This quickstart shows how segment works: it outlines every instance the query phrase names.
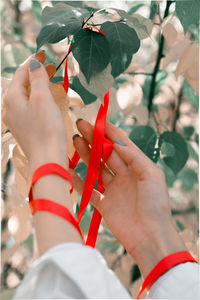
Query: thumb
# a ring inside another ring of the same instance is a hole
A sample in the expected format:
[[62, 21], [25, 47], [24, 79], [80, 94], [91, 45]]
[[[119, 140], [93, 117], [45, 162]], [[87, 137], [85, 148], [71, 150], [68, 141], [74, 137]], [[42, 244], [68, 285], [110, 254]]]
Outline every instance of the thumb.
[[36, 58], [32, 58], [29, 63], [29, 78], [31, 89], [31, 94], [35, 92], [36, 91], [44, 91], [48, 89], [49, 89], [49, 78], [47, 73], [44, 67]]

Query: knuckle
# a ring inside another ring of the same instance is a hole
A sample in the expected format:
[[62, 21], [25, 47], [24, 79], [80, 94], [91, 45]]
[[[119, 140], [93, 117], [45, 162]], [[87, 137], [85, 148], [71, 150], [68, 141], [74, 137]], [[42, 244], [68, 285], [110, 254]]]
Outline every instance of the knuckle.
[[33, 92], [32, 96], [33, 100], [37, 101], [38, 100], [42, 100], [46, 99], [47, 95], [46, 91], [43, 89], [37, 89], [34, 91]]

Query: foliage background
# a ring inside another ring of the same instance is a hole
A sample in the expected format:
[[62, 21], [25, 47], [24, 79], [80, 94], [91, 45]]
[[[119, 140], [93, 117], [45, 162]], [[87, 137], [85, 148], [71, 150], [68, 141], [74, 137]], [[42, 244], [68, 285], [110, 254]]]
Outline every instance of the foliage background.
[[[198, 238], [199, 231], [198, 226], [198, 144], [199, 140], [198, 129], [198, 59], [195, 52], [198, 44], [199, 29], [198, 20], [194, 22], [195, 18], [194, 11], [198, 0], [178, 1], [171, 4], [168, 14], [164, 19], [164, 14], [166, 10], [166, 1], [82, 1], [81, 5], [99, 9], [103, 7], [113, 7], [126, 10], [132, 16], [136, 13], [152, 21], [153, 28], [149, 37], [142, 39], [139, 51], [134, 55], [130, 64], [124, 73], [115, 78], [111, 88], [111, 95], [109, 113], [109, 119], [117, 126], [125, 130], [136, 143], [145, 151], [142, 142], [146, 143], [149, 133], [143, 131], [144, 127], [137, 126], [149, 126], [156, 132], [158, 139], [161, 135], [164, 141], [158, 150], [160, 156], [158, 162], [165, 172], [170, 195], [171, 206], [174, 223], [192, 255], [198, 260], [199, 247]], [[15, 141], [2, 123], [2, 185], [1, 218], [1, 299], [9, 299], [31, 265], [33, 261], [33, 238], [32, 219], [25, 199], [23, 178], [15, 176], [16, 172], [16, 165], [20, 170], [19, 154], [14, 146]], [[1, 13], [2, 33], [1, 68], [3, 77], [11, 78], [17, 66], [21, 63], [32, 53], [36, 52], [36, 38], [42, 26], [41, 19], [41, 11], [46, 5], [51, 6], [57, 1], [27, 1], [3, 0], [0, 5]], [[115, 272], [134, 298], [136, 297], [141, 281], [139, 269], [123, 248], [115, 239], [102, 222], [97, 247], [102, 253], [109, 265]], [[87, 108], [71, 107], [69, 113], [73, 121], [80, 117], [84, 118], [94, 123], [99, 106], [101, 100], [82, 90], [82, 96]], [[67, 39], [57, 43], [43, 46], [47, 55], [46, 63], [59, 63], [66, 54]], [[69, 60], [69, 75], [71, 79], [71, 88], [79, 91], [73, 79], [79, 72], [79, 67], [77, 62], [71, 54]], [[92, 207], [88, 207], [82, 222], [83, 231], [87, 232], [92, 211]], [[86, 167], [82, 161], [77, 167], [77, 171], [84, 179], [86, 172]], [[95, 88], [98, 96], [105, 83], [101, 76], [100, 86]], [[149, 118], [148, 107], [150, 97], [153, 101], [151, 116]], [[173, 139], [161, 134], [166, 131], [174, 132]], [[186, 160], [177, 171], [174, 162]], [[94, 23], [102, 22], [102, 15], [93, 18]], [[64, 76], [61, 67], [55, 77]], [[108, 16], [112, 21], [116, 21], [116, 15]], [[71, 89], [70, 96], [79, 97]], [[141, 137], [143, 133], [147, 134], [143, 142]], [[76, 2], [63, 1], [76, 6]], [[97, 100], [90, 104], [91, 99]], [[5, 79], [2, 78], [2, 87]]]

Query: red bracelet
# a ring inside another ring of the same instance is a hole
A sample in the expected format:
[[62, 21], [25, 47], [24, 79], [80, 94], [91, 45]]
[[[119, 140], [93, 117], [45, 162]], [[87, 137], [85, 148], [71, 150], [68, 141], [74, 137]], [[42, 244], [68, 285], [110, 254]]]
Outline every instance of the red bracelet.
[[31, 209], [32, 214], [39, 211], [46, 211], [56, 215], [64, 219], [73, 225], [77, 230], [81, 236], [83, 243], [85, 243], [83, 235], [80, 227], [77, 221], [73, 215], [71, 213], [68, 208], [62, 205], [51, 200], [45, 199], [35, 199], [29, 203], [29, 205]]
[[158, 279], [161, 275], [169, 269], [178, 264], [186, 262], [197, 262], [188, 251], [181, 251], [179, 252], [173, 253], [163, 258], [153, 269], [147, 276], [143, 283], [137, 296], [137, 298], [138, 300], [140, 296], [146, 288]]
[[[37, 169], [35, 171], [32, 177], [31, 183], [29, 191], [29, 204], [32, 214], [33, 214], [38, 211], [46, 211], [59, 216], [63, 218], [72, 224], [78, 231], [84, 243], [84, 238], [80, 227], [76, 219], [75, 218], [68, 209], [68, 208], [62, 205], [51, 200], [45, 199], [37, 199], [33, 200], [33, 197], [32, 188], [36, 181], [42, 177], [48, 174], [54, 173], [58, 175], [71, 182], [72, 185], [72, 180], [70, 175], [68, 171], [60, 165], [59, 165], [55, 163], [48, 163], [41, 166]], [[71, 189], [72, 190], [73, 188], [73, 184]]]
[[33, 175], [32, 174], [32, 178], [29, 191], [29, 201], [32, 201], [33, 197], [32, 192], [32, 187], [35, 183], [36, 181], [42, 177], [51, 173], [54, 173], [61, 176], [62, 177], [67, 180], [70, 181], [71, 185], [71, 189], [70, 191], [72, 194], [73, 188], [72, 179], [69, 173], [65, 168], [60, 165], [56, 163], [48, 163], [46, 164], [45, 164], [36, 169]]

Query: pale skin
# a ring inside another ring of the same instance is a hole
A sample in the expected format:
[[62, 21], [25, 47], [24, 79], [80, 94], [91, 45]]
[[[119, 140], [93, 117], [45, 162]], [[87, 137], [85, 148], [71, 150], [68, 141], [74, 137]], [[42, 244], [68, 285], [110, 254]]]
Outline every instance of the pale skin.
[[[91, 202], [100, 212], [112, 233], [126, 249], [137, 263], [144, 278], [163, 257], [174, 252], [186, 250], [184, 243], [176, 231], [171, 218], [168, 192], [164, 175], [161, 169], [155, 164], [119, 129], [107, 121], [106, 126], [106, 136], [111, 140], [116, 138], [124, 142], [126, 146], [114, 143], [114, 150], [106, 163], [113, 174], [105, 167], [102, 176], [104, 185], [106, 189], [104, 196], [94, 190], [92, 195]], [[14, 76], [10, 87], [3, 100], [4, 104], [3, 120], [21, 147], [28, 159], [31, 175], [41, 165], [48, 162], [55, 162], [68, 169], [67, 161], [66, 134], [65, 128], [61, 113], [54, 101], [49, 88], [49, 81], [47, 73], [42, 65], [37, 69], [30, 71], [29, 66], [30, 57], [17, 71]], [[56, 216], [47, 212], [37, 212], [34, 216], [35, 236], [38, 247], [39, 255], [41, 255], [50, 248], [60, 243], [69, 242], [83, 243], [80, 235], [72, 225]], [[34, 198], [47, 198], [67, 206], [73, 214], [68, 183], [59, 176], [50, 174], [40, 179], [35, 185], [33, 191]], [[94, 127], [84, 120], [77, 121], [77, 127], [82, 136], [74, 138], [74, 145], [83, 160], [88, 163], [90, 150], [83, 137], [91, 144]], [[69, 170], [73, 180], [74, 187], [81, 195], [84, 184], [81, 179], [73, 170]], [[25, 87], [31, 84], [31, 93], [29, 98]]]

